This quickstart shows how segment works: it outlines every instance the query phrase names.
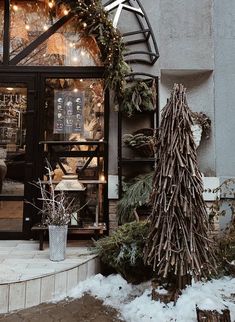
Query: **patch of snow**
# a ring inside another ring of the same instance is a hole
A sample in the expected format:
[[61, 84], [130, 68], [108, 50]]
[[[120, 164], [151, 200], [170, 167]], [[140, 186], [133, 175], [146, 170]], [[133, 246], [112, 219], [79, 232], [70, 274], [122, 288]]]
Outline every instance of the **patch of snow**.
[[231, 321], [235, 321], [235, 278], [226, 277], [216, 280], [205, 282], [200, 282], [186, 288], [182, 293], [174, 307], [173, 302], [166, 304], [151, 299], [151, 287], [150, 283], [145, 283], [138, 285], [133, 285], [129, 284], [119, 275], [111, 275], [107, 277], [98, 274], [85, 281], [79, 283], [71, 292], [69, 296], [73, 298], [78, 298], [82, 297], [84, 293], [88, 293], [99, 299], [103, 300], [105, 304], [117, 309], [120, 312], [123, 319], [128, 322], [152, 322], [156, 321], [163, 322], [196, 322], [196, 304], [200, 309], [210, 310], [214, 310], [220, 311], [227, 307], [230, 309]]

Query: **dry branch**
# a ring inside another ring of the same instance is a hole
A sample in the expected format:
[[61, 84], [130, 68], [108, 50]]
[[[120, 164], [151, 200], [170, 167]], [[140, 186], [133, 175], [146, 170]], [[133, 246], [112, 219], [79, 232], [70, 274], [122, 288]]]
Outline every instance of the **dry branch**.
[[179, 283], [183, 276], [191, 276], [197, 280], [208, 275], [215, 270], [216, 265], [211, 242], [208, 238], [209, 224], [204, 200], [202, 195], [203, 191], [203, 187], [201, 174], [198, 168], [196, 149], [191, 129], [192, 121], [192, 113], [188, 107], [186, 99], [185, 88], [181, 85], [175, 84], [171, 97], [168, 101], [163, 111], [161, 125], [157, 135], [156, 145], [157, 157], [157, 165], [153, 182], [151, 225], [150, 232], [146, 244], [144, 258], [146, 263], [153, 266], [158, 276], [166, 278], [173, 274], [177, 279]]

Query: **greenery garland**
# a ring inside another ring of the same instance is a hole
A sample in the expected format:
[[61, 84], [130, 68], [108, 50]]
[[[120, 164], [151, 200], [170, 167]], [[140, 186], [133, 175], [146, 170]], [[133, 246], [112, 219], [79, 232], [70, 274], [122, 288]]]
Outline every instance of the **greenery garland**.
[[109, 15], [105, 10], [100, 0], [56, 0], [55, 3], [58, 7], [62, 5], [74, 12], [77, 18], [78, 28], [80, 32], [84, 34], [84, 36], [94, 36], [100, 49], [102, 61], [104, 63], [105, 71], [105, 79], [106, 87], [115, 90], [115, 98], [121, 98], [125, 85], [125, 76], [130, 72], [129, 67], [124, 60], [124, 56], [125, 46], [120, 32], [116, 29], [114, 27]]

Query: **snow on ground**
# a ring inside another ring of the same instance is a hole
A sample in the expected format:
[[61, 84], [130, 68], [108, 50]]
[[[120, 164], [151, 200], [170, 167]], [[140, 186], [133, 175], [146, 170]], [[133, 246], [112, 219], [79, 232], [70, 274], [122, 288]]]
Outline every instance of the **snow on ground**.
[[140, 285], [133, 285], [129, 284], [119, 275], [111, 275], [107, 277], [98, 274], [85, 281], [81, 282], [69, 295], [73, 298], [80, 298], [84, 293], [88, 293], [104, 301], [105, 304], [115, 308], [119, 311], [124, 321], [131, 322], [192, 322], [196, 321], [196, 314], [195, 309], [196, 305], [202, 309], [214, 309], [218, 310], [228, 307], [231, 313], [231, 321], [235, 322], [235, 278], [224, 277], [220, 279], [207, 282], [196, 283], [192, 286], [187, 287], [178, 300], [176, 306], [171, 303], [167, 305], [158, 301], [151, 301], [151, 287], [150, 283], [144, 283]]

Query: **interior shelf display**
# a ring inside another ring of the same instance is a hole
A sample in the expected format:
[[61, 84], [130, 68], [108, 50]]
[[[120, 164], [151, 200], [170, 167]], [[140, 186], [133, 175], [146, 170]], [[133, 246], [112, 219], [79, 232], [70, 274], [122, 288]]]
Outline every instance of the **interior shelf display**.
[[154, 136], [158, 122], [158, 99], [157, 95], [158, 91], [158, 78], [154, 77], [146, 78], [147, 77], [139, 78], [131, 77], [126, 88], [119, 112], [118, 131], [119, 131], [118, 140], [118, 158], [119, 180], [119, 195], [122, 196], [122, 183], [123, 177], [131, 178], [139, 174], [149, 172], [153, 170], [155, 164], [154, 151]]
[[0, 87], [0, 138], [1, 146], [10, 150], [10, 146], [16, 150], [21, 147], [25, 144], [25, 137], [26, 133], [24, 127], [25, 127], [24, 122], [24, 114], [26, 110], [27, 104], [27, 93], [22, 89], [18, 88], [16, 89], [4, 87]]
[[[106, 192], [106, 171], [104, 162], [104, 158], [106, 151], [107, 142], [102, 140], [100, 141], [43, 141], [39, 143], [44, 146], [45, 157], [50, 161], [48, 162], [52, 165], [54, 176], [53, 181], [56, 186], [55, 190], [63, 191], [67, 194], [70, 194], [72, 198], [76, 199], [78, 209], [82, 209], [72, 217], [71, 226], [76, 226], [79, 228], [100, 228], [102, 231], [106, 229], [105, 216], [106, 206], [104, 201], [104, 197]], [[45, 177], [45, 184], [47, 182]]]

